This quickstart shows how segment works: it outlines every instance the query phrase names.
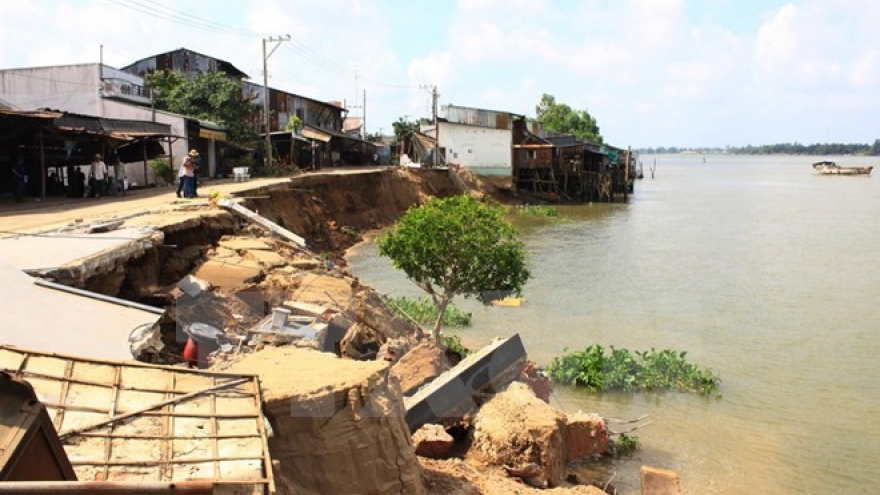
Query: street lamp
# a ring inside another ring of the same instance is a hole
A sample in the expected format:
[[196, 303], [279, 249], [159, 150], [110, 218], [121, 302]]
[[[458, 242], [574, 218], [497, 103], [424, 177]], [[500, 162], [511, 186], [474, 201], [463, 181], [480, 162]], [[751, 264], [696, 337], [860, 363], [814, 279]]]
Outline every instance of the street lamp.
[[[268, 59], [280, 45], [280, 43], [292, 39], [289, 34], [284, 36], [264, 38], [262, 41], [263, 55], [264, 91], [263, 103], [264, 109], [265, 153], [265, 165], [268, 169], [271, 163], [272, 154], [271, 149], [269, 102], [268, 73], [268, 67], [267, 63]], [[267, 54], [266, 42], [271, 42], [276, 43], [272, 50]]]

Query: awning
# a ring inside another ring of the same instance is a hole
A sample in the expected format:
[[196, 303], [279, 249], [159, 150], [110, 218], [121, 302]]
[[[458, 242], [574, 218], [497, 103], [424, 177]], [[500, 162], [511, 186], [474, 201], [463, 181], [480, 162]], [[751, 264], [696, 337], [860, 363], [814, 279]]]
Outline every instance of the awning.
[[226, 132], [202, 128], [199, 128], [199, 137], [202, 138], [211, 139], [219, 141], [225, 141], [227, 136], [226, 137]]
[[303, 137], [310, 139], [318, 140], [324, 142], [329, 142], [333, 136], [327, 133], [311, 127], [305, 127], [302, 132]]
[[198, 131], [198, 137], [220, 141], [227, 141], [227, 132], [226, 128], [213, 122], [205, 120], [198, 119], [199, 128]]

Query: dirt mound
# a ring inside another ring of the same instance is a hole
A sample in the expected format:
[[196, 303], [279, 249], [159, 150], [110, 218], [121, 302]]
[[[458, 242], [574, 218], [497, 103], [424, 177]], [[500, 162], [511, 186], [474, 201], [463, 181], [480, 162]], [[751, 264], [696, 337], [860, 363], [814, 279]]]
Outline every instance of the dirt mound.
[[475, 417], [473, 443], [467, 454], [468, 460], [487, 466], [505, 468], [509, 475], [520, 478], [533, 486], [546, 487], [561, 486], [565, 477], [565, 415], [537, 398], [528, 386], [522, 383], [513, 383], [507, 390], [497, 395], [484, 404]]
[[269, 443], [273, 459], [280, 461], [275, 475], [280, 493], [295, 493], [305, 495], [370, 494], [391, 495], [424, 493], [421, 476], [408, 428], [404, 420], [401, 395], [395, 380], [389, 379], [388, 364], [382, 361], [362, 362], [340, 359], [326, 353], [296, 348], [267, 348], [235, 363], [226, 371], [259, 374], [267, 414], [270, 418], [274, 434]]

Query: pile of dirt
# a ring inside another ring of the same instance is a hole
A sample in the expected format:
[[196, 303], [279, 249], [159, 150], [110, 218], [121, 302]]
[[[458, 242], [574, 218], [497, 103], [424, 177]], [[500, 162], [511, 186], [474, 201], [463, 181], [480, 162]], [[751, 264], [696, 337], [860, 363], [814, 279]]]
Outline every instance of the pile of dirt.
[[269, 348], [235, 362], [227, 371], [259, 375], [267, 414], [271, 422], [273, 433], [269, 445], [273, 459], [278, 461], [275, 477], [280, 493], [317, 494], [358, 494], [399, 495], [424, 493], [421, 474], [408, 428], [405, 421], [400, 391], [395, 380], [390, 378], [387, 362], [379, 361], [361, 362], [337, 358], [329, 354], [311, 350], [286, 348]]
[[511, 478], [501, 469], [488, 470], [484, 469], [476, 469], [461, 459], [436, 460], [420, 457], [419, 462], [422, 468], [423, 483], [429, 495], [586, 495], [608, 495], [604, 491], [596, 487], [587, 485], [568, 486], [549, 489], [540, 489], [532, 487], [515, 478]]
[[507, 390], [490, 399], [476, 414], [474, 425], [473, 442], [468, 452], [468, 459], [485, 466], [502, 467], [512, 476], [517, 477], [536, 487], [559, 487], [565, 479], [565, 415], [536, 397], [527, 384], [513, 382]]

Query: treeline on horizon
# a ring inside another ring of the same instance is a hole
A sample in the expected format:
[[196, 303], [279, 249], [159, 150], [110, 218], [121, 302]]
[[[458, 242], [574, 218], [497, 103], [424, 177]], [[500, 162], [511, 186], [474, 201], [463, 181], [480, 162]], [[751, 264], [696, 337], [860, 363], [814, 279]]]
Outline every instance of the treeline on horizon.
[[728, 146], [723, 148], [711, 147], [690, 148], [686, 147], [668, 147], [646, 148], [639, 149], [638, 152], [645, 154], [666, 154], [691, 153], [714, 154], [718, 153], [752, 155], [789, 154], [798, 155], [862, 155], [873, 156], [880, 155], [880, 138], [872, 144], [862, 144], [828, 143], [805, 145], [797, 143], [784, 143], [756, 146], [734, 147]]

